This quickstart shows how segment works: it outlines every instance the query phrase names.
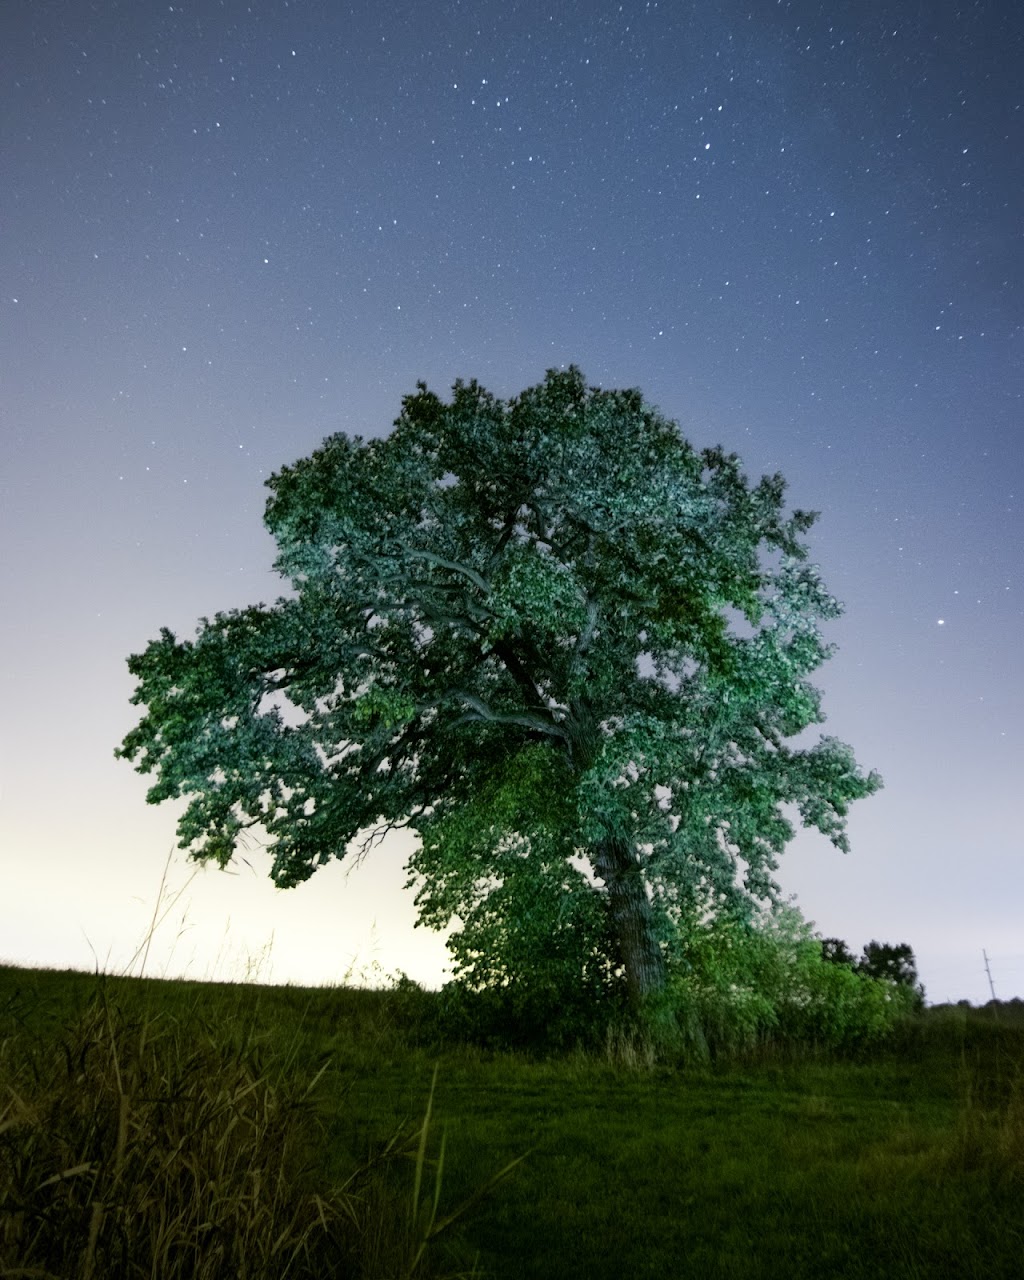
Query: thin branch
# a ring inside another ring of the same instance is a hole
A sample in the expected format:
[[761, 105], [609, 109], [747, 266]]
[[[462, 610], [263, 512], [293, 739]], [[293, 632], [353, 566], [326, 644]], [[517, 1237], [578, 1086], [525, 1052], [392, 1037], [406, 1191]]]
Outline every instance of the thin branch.
[[410, 818], [403, 818], [378, 823], [367, 831], [359, 838], [354, 853], [354, 863], [356, 867], [360, 866], [372, 849], [378, 846], [390, 834], [395, 831], [406, 829], [410, 826]]

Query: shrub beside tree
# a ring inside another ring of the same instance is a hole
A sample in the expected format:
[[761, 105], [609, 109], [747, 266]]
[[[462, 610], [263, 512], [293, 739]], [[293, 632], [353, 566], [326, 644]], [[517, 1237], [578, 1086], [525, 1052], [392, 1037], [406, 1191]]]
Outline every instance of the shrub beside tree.
[[919, 1008], [924, 1007], [925, 989], [919, 981], [913, 948], [908, 943], [894, 944], [881, 943], [874, 940], [866, 944], [860, 959], [855, 959], [844, 941], [836, 938], [822, 939], [821, 948], [822, 958], [829, 963], [850, 968], [870, 978], [890, 983], [913, 996], [912, 1003]]
[[691, 1046], [702, 1056], [742, 1052], [779, 1042], [843, 1050], [876, 1043], [889, 1034], [914, 1006], [908, 989], [871, 975], [856, 966], [827, 959], [824, 945], [792, 901], [765, 907], [752, 919], [721, 920], [681, 936], [670, 990], [676, 1017]]

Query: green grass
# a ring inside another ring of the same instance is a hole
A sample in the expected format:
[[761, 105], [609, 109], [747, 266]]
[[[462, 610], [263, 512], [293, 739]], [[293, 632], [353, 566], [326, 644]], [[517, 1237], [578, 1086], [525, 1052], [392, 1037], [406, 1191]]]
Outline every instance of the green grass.
[[[0, 1275], [118, 1276], [487, 1276], [599, 1280], [603, 1277], [1020, 1277], [1024, 1272], [1024, 1023], [978, 1011], [928, 1010], [885, 1049], [846, 1059], [765, 1048], [744, 1061], [634, 1067], [608, 1054], [531, 1057], [445, 1043], [431, 1029], [432, 996], [412, 991], [282, 988], [158, 981], [0, 968]], [[176, 1222], [194, 1251], [218, 1238], [201, 1269], [161, 1242], [158, 1223]]]

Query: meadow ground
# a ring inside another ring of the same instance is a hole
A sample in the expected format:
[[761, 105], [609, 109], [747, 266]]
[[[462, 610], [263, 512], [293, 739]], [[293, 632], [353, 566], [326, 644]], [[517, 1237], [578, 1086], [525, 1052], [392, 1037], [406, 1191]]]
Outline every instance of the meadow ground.
[[647, 1065], [624, 1052], [530, 1056], [457, 1044], [436, 1032], [433, 995], [402, 987], [381, 991], [193, 983], [0, 968], [0, 1277], [358, 1277], [487, 1275], [499, 1280], [701, 1277], [896, 1277], [1019, 1278], [1024, 1272], [1024, 1021], [1019, 1008], [926, 1010], [884, 1048], [843, 1057], [765, 1046], [741, 1060]]

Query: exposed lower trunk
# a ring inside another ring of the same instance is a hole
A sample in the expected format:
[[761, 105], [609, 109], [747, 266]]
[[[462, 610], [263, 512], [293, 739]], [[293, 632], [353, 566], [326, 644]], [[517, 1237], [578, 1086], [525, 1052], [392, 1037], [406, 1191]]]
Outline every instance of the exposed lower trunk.
[[609, 914], [612, 934], [624, 972], [629, 1000], [634, 1009], [641, 1007], [648, 996], [664, 988], [666, 976], [664, 959], [655, 934], [654, 915], [638, 857], [627, 841], [610, 836], [591, 851], [597, 875], [603, 880], [608, 894]]

